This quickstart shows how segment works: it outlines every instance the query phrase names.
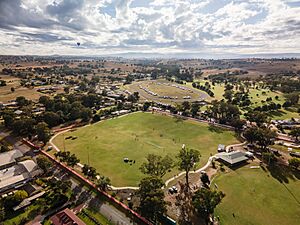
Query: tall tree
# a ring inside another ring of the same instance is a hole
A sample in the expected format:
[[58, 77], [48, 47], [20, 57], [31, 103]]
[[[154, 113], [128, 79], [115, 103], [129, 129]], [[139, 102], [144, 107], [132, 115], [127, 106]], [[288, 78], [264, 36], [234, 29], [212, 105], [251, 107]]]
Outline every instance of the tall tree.
[[36, 125], [36, 132], [38, 136], [38, 140], [42, 141], [45, 145], [48, 142], [51, 136], [50, 129], [49, 129], [47, 124], [45, 122], [41, 122]]
[[244, 136], [249, 142], [258, 144], [264, 151], [268, 146], [273, 144], [274, 140], [275, 139], [277, 135], [276, 132], [271, 130], [267, 128], [251, 127], [252, 128], [248, 128], [244, 133]]
[[178, 155], [179, 163], [178, 167], [180, 170], [184, 170], [186, 172], [185, 176], [186, 180], [186, 185], [188, 189], [189, 186], [189, 172], [194, 169], [197, 162], [199, 162], [200, 158], [200, 153], [198, 150], [190, 149], [184, 147], [183, 146]]
[[153, 176], [163, 177], [173, 166], [173, 159], [167, 155], [164, 158], [161, 156], [153, 154], [148, 154], [147, 158], [146, 156], [147, 161], [142, 164], [140, 168], [141, 172], [148, 175]]
[[50, 160], [45, 156], [40, 155], [40, 156], [37, 157], [37, 163], [40, 168], [46, 173], [49, 172], [52, 167], [52, 164]]
[[297, 143], [299, 140], [298, 139], [300, 135], [300, 127], [293, 127], [289, 134], [293, 137], [296, 138]]
[[214, 210], [216, 207], [221, 201], [225, 196], [225, 194], [223, 192], [219, 191], [211, 191], [210, 189], [202, 188], [201, 189], [196, 191], [192, 199], [196, 212], [207, 221], [209, 220], [210, 214], [211, 216], [214, 212]]
[[106, 190], [111, 183], [110, 179], [109, 178], [104, 176], [100, 176], [100, 177], [101, 178], [97, 179], [97, 183], [96, 184], [99, 189], [103, 191], [107, 191]]
[[257, 126], [261, 127], [263, 124], [268, 122], [268, 117], [266, 113], [257, 111], [251, 111], [245, 114], [246, 119], [250, 121], [251, 122], [255, 122]]
[[164, 191], [160, 188], [162, 188], [164, 184], [161, 178], [155, 177], [147, 177], [143, 179], [142, 179], [139, 185], [139, 189], [138, 193], [140, 197], [140, 204], [139, 209], [142, 215], [154, 222], [156, 224], [157, 221], [160, 215], [162, 215], [167, 211], [166, 207], [167, 203], [164, 200]]

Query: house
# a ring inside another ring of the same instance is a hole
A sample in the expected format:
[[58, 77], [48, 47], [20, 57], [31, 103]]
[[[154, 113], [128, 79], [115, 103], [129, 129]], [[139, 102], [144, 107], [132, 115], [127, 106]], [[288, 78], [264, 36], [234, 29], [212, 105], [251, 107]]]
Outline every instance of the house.
[[53, 224], [54, 225], [76, 225], [85, 225], [85, 223], [80, 219], [76, 216], [74, 212], [67, 208], [57, 213], [51, 217], [50, 218], [50, 219]]
[[14, 211], [16, 211], [23, 208], [28, 206], [34, 201], [45, 194], [45, 191], [41, 191], [43, 192], [40, 192], [30, 197], [25, 199], [18, 205], [13, 208]]
[[13, 114], [20, 115], [24, 112], [21, 110], [17, 110], [13, 112], [15, 113]]
[[248, 160], [248, 157], [246, 157], [246, 154], [240, 151], [234, 151], [230, 152], [223, 152], [219, 153], [216, 155], [217, 159], [225, 163], [226, 164], [231, 166], [236, 165], [240, 163], [244, 162]]
[[18, 150], [10, 150], [12, 151], [3, 152], [5, 153], [0, 153], [0, 170], [3, 169], [10, 167], [16, 164], [16, 161], [17, 159], [22, 157], [24, 155]]
[[5, 169], [0, 170], [0, 193], [11, 189], [16, 189], [24, 185], [35, 177], [39, 175], [43, 172], [33, 160], [24, 160], [26, 161], [19, 162], [16, 164], [10, 167], [6, 167]]

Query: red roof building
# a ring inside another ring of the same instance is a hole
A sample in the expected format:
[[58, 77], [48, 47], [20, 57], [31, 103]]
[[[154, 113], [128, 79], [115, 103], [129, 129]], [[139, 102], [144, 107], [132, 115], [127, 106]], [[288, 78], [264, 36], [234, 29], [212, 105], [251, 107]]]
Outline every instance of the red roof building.
[[59, 212], [50, 218], [50, 219], [53, 224], [54, 225], [85, 225], [85, 223], [76, 216], [74, 212], [67, 208], [62, 211]]

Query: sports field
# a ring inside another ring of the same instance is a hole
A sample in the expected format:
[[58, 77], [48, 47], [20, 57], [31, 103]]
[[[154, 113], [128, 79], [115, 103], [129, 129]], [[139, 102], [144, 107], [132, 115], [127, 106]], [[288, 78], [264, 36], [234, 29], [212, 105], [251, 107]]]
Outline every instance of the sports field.
[[141, 99], [144, 100], [160, 102], [173, 105], [185, 101], [193, 101], [204, 100], [210, 97], [204, 92], [200, 90], [190, 87], [187, 85], [182, 85], [175, 82], [171, 82], [163, 79], [157, 80], [151, 80], [145, 81], [135, 82], [129, 85], [125, 85], [123, 88], [131, 92], [139, 92]]
[[[138, 112], [136, 113], [113, 119], [77, 129], [58, 136], [54, 139], [54, 143], [63, 150], [63, 139], [69, 136], [78, 137], [74, 140], [70, 139], [65, 139], [66, 150], [73, 152], [80, 158], [82, 164], [87, 163], [89, 158], [90, 165], [96, 168], [98, 172], [111, 178], [113, 186], [137, 186], [143, 175], [139, 170], [140, 165], [145, 161], [145, 156], [149, 153], [158, 154], [162, 156], [168, 155], [174, 158], [184, 143], [187, 147], [197, 149], [202, 153], [201, 161], [199, 167], [205, 165], [211, 153], [216, 153], [218, 144], [221, 143], [227, 145], [239, 142], [234, 136], [234, 132], [212, 127], [206, 124], [193, 121], [181, 120], [165, 115]], [[122, 161], [125, 157], [136, 161], [131, 165]], [[174, 169], [165, 179], [169, 178], [178, 172]]]
[[226, 195], [222, 202], [217, 208], [214, 215], [220, 217], [220, 225], [262, 225], [266, 224], [275, 225], [292, 225], [299, 224], [300, 218], [300, 173], [297, 177], [290, 172], [279, 171], [273, 171], [271, 175], [269, 171], [261, 169], [252, 169], [248, 166], [232, 171], [228, 173], [219, 175], [214, 181], [218, 186], [218, 189], [224, 192]]

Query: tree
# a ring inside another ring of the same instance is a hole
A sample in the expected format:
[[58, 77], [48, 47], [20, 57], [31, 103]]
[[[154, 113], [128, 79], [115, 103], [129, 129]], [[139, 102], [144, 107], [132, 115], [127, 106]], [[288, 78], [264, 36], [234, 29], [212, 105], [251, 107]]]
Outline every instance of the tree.
[[178, 166], [179, 170], [183, 170], [187, 173], [185, 175], [186, 181], [186, 185], [188, 189], [189, 186], [189, 172], [193, 169], [195, 168], [195, 164], [200, 161], [200, 153], [198, 150], [190, 149], [183, 147], [178, 154], [179, 164]]
[[29, 135], [33, 133], [34, 133], [34, 126], [36, 122], [34, 119], [25, 117], [18, 120], [15, 120], [12, 126], [14, 132], [19, 135]]
[[48, 127], [53, 127], [59, 125], [60, 123], [60, 117], [57, 113], [53, 112], [46, 112], [43, 114], [43, 118], [45, 122], [50, 126]]
[[182, 101], [182, 110], [185, 111], [190, 109], [190, 103], [188, 101], [184, 101], [183, 103]]
[[9, 128], [13, 125], [14, 121], [14, 119], [11, 115], [7, 114], [3, 115], [3, 118], [5, 127]]
[[285, 96], [288, 102], [290, 102], [291, 105], [294, 105], [298, 103], [299, 99], [299, 94], [297, 93], [292, 93], [285, 95]]
[[209, 177], [208, 177], [207, 173], [202, 173], [204, 174], [201, 174], [200, 178], [201, 182], [205, 185], [209, 185], [210, 183]]
[[162, 215], [167, 211], [166, 207], [167, 203], [164, 200], [164, 191], [160, 188], [162, 188], [164, 184], [161, 178], [155, 177], [147, 177], [142, 179], [139, 185], [139, 189], [138, 193], [140, 197], [140, 204], [139, 209], [142, 215], [156, 223], [160, 215]]
[[86, 122], [90, 120], [92, 117], [92, 110], [88, 108], [83, 108], [81, 112], [81, 116], [82, 120]]
[[199, 189], [201, 190], [197, 190], [192, 198], [192, 202], [194, 207], [196, 211], [201, 217], [205, 218], [206, 222], [208, 221], [209, 217], [213, 214], [216, 207], [222, 200], [225, 196], [224, 192], [218, 191], [213, 191], [209, 189], [203, 188]]
[[292, 158], [288, 160], [289, 165], [292, 169], [296, 170], [300, 168], [300, 159], [296, 158]]
[[21, 201], [28, 197], [28, 193], [26, 191], [22, 190], [19, 190], [17, 191], [12, 195], [5, 198], [3, 204], [6, 210], [11, 210], [14, 206], [18, 205]]
[[50, 129], [49, 129], [47, 124], [45, 122], [41, 122], [36, 125], [36, 132], [38, 136], [38, 140], [42, 141], [45, 145], [50, 139], [51, 135]]
[[212, 100], [212, 105], [208, 110], [208, 112], [212, 115], [210, 116], [214, 118], [217, 120], [221, 123], [230, 123], [231, 120], [232, 122], [232, 119], [239, 118], [240, 116], [240, 112], [238, 107], [229, 103], [222, 101], [218, 101], [214, 100], [213, 102]]
[[231, 90], [226, 90], [224, 93], [223, 97], [229, 102], [231, 102], [233, 95], [233, 91]]
[[268, 117], [266, 113], [257, 111], [251, 111], [245, 114], [246, 119], [250, 121], [250, 122], [254, 122], [258, 125], [257, 126], [261, 127], [264, 123], [268, 122]]
[[143, 105], [143, 109], [141, 110], [146, 111], [147, 111], [151, 105], [151, 103], [149, 102], [145, 102]]
[[199, 104], [197, 103], [192, 103], [191, 108], [191, 113], [194, 118], [197, 114], [199, 110]]
[[73, 167], [78, 163], [81, 161], [75, 156], [77, 155], [73, 154], [69, 156], [66, 161], [67, 165]]
[[51, 99], [47, 96], [41, 96], [39, 99], [39, 103], [43, 104], [45, 107], [46, 105], [50, 100]]
[[298, 139], [300, 135], [300, 127], [293, 127], [290, 133], [291, 136], [297, 139], [296, 140], [298, 143], [299, 140]]
[[259, 145], [261, 148], [265, 150], [268, 146], [273, 144], [274, 140], [275, 139], [277, 135], [276, 132], [271, 130], [267, 128], [266, 128], [250, 127], [252, 128], [248, 128], [244, 133], [244, 137], [247, 138], [245, 139], [251, 143], [255, 143]]
[[167, 155], [163, 158], [161, 156], [153, 154], [148, 154], [147, 158], [146, 156], [147, 161], [142, 164], [140, 168], [141, 172], [148, 175], [153, 176], [163, 177], [173, 166], [173, 159]]
[[243, 128], [246, 123], [246, 121], [244, 120], [239, 119], [241, 118], [234, 118], [230, 121], [230, 125], [234, 127], [236, 130], [236, 131], [240, 132]]
[[103, 191], [106, 191], [107, 187], [112, 184], [111, 183], [111, 182], [109, 178], [107, 177], [101, 176], [97, 181], [97, 183], [96, 184], [99, 189]]
[[0, 86], [6, 86], [7, 85], [5, 80], [0, 80]]
[[40, 168], [45, 172], [43, 173], [48, 173], [52, 167], [52, 162], [45, 156], [44, 156], [41, 155], [37, 157], [37, 163]]
[[16, 101], [19, 107], [20, 106], [21, 107], [29, 104], [29, 101], [23, 96], [18, 96], [16, 99]]
[[274, 164], [272, 163], [276, 162], [276, 156], [271, 152], [263, 152], [262, 155], [262, 159], [269, 165]]
[[15, 88], [13, 87], [11, 87], [11, 92], [15, 92]]
[[248, 142], [253, 143], [257, 141], [259, 135], [257, 127], [253, 127], [246, 129], [243, 135]]
[[65, 86], [64, 88], [64, 92], [68, 94], [70, 90], [70, 87], [69, 86]]
[[82, 171], [84, 175], [90, 178], [94, 179], [96, 178], [98, 174], [95, 168], [92, 167], [86, 164], [84, 164], [83, 168], [82, 166]]
[[264, 150], [270, 145], [274, 144], [274, 141], [277, 135], [276, 132], [271, 130], [267, 128], [260, 128], [258, 134], [259, 134], [257, 142], [258, 145]]

